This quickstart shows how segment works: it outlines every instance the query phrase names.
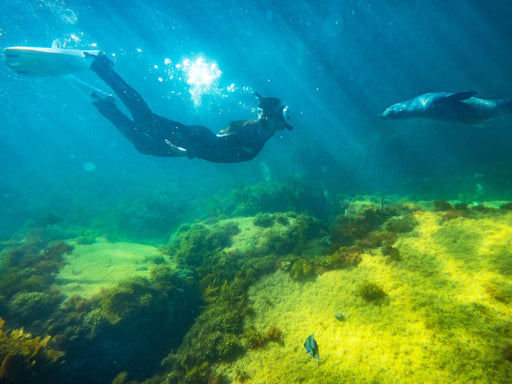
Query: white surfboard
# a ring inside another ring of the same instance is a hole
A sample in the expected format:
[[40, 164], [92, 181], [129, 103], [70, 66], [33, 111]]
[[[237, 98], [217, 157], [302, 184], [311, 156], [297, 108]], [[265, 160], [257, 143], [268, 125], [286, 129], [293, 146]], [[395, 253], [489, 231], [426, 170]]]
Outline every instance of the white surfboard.
[[54, 42], [52, 48], [18, 46], [5, 48], [3, 51], [5, 58], [6, 64], [15, 71], [21, 74], [38, 75], [61, 75], [68, 74], [88, 69], [92, 60], [92, 56], [98, 55], [100, 51], [96, 50], [63, 49], [58, 42]]

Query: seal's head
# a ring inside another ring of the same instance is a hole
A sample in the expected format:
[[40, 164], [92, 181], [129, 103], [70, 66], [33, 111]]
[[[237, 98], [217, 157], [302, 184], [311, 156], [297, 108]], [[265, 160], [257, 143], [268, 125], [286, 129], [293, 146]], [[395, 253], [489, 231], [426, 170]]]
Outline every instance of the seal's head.
[[257, 97], [259, 102], [258, 105], [261, 110], [260, 119], [265, 119], [270, 122], [275, 123], [276, 129], [286, 129], [291, 130], [294, 128], [288, 123], [289, 117], [288, 107], [282, 104], [281, 100], [277, 98], [273, 97], [263, 97], [255, 92], [255, 96]]
[[387, 108], [383, 112], [378, 115], [379, 118], [387, 120], [399, 119], [406, 118], [410, 117], [409, 111], [406, 104], [401, 102], [393, 105]]

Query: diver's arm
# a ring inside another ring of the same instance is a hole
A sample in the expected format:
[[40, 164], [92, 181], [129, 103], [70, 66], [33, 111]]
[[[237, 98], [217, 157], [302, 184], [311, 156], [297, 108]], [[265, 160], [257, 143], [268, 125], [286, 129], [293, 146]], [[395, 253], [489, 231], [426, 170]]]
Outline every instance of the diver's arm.
[[171, 151], [179, 157], [183, 157], [188, 156], [187, 150], [185, 148], [177, 146], [173, 144], [167, 139], [164, 140], [166, 144], [171, 150]]

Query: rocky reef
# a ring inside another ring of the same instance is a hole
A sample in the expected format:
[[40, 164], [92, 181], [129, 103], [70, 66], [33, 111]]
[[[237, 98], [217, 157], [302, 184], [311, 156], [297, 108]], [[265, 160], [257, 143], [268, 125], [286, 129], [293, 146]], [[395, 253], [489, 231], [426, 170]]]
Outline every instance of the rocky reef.
[[[368, 201], [340, 202], [338, 211], [328, 220], [295, 211], [262, 210], [245, 216], [221, 215], [181, 226], [171, 234], [169, 242], [158, 249], [131, 243], [113, 243], [90, 236], [66, 239], [46, 238], [40, 235], [9, 243], [1, 252], [0, 314], [6, 321], [2, 322], [1, 377], [4, 382], [25, 382], [35, 375], [43, 382], [80, 383], [84, 377], [99, 383], [155, 383], [306, 382], [344, 383], [376, 381], [389, 384], [400, 377], [401, 382], [451, 381], [455, 379], [506, 382], [510, 379], [512, 265], [508, 240], [512, 235], [512, 214], [507, 203], [497, 207], [444, 202], [380, 204]], [[314, 333], [321, 351], [320, 364], [311, 369], [311, 357], [301, 348], [306, 336]], [[79, 288], [97, 275], [97, 284]], [[83, 258], [96, 262], [89, 272]], [[270, 370], [260, 362], [274, 362]], [[111, 274], [111, 280], [98, 278]]]
[[[188, 276], [187, 272], [173, 269], [167, 264], [154, 264], [146, 277], [136, 277], [121, 281], [114, 286], [98, 287], [98, 292], [90, 298], [77, 295], [68, 296], [59, 290], [65, 284], [73, 283], [60, 280], [59, 271], [74, 261], [73, 246], [63, 241], [51, 241], [42, 236], [37, 237], [38, 241], [33, 241], [29, 235], [24, 241], [11, 243], [1, 254], [0, 283], [1, 287], [0, 314], [6, 321], [1, 324], [12, 331], [2, 331], [2, 382], [32, 382], [34, 375], [38, 376], [38, 382], [78, 383], [85, 377], [99, 383], [109, 383], [120, 371], [127, 370], [134, 378], [143, 379], [149, 371], [159, 369], [161, 360], [173, 346], [178, 346], [199, 311], [195, 284]], [[60, 356], [65, 357], [56, 363]]]

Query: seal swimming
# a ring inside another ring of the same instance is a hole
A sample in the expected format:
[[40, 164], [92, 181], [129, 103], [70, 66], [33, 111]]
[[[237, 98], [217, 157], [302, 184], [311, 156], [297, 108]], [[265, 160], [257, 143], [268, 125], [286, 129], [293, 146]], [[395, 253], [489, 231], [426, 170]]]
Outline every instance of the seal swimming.
[[469, 124], [479, 124], [491, 118], [505, 114], [512, 113], [512, 99], [499, 99], [491, 100], [474, 97], [478, 92], [473, 91], [466, 91], [454, 93], [442, 92], [426, 93], [409, 100], [400, 102], [392, 105], [378, 116], [382, 119], [390, 120], [395, 119], [402, 119], [418, 117], [450, 122]]

